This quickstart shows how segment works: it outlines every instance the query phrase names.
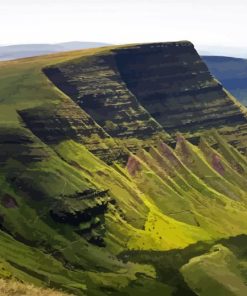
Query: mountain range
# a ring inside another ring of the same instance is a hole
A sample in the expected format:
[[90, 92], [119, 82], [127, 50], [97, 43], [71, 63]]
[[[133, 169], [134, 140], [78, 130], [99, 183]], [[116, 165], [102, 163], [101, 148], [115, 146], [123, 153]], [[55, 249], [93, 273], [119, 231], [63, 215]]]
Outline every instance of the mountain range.
[[17, 59], [48, 54], [58, 52], [68, 51], [75, 50], [91, 48], [99, 47], [108, 45], [107, 43], [93, 42], [85, 42], [76, 41], [72, 42], [68, 42], [53, 44], [22, 44], [16, 45], [0, 46], [0, 61]]
[[229, 46], [213, 45], [209, 45], [197, 44], [196, 47], [200, 55], [205, 56], [217, 56], [230, 57], [246, 59], [247, 57], [246, 46], [242, 45], [244, 46], [239, 47], [235, 45], [236, 46]]
[[243, 296], [247, 294], [247, 110], [210, 72], [190, 41], [113, 46], [59, 53], [0, 63], [0, 277], [10, 281], [17, 280], [46, 288], [60, 289], [74, 295], [103, 296], [147, 295], [168, 296], [209, 296], [216, 295]]

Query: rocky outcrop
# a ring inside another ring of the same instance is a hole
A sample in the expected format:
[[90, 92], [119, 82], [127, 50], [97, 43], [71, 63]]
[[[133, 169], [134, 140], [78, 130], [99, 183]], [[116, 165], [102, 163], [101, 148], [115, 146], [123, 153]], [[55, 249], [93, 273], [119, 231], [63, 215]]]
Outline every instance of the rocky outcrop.
[[[34, 109], [20, 110], [19, 114], [27, 127], [39, 138], [48, 145], [55, 145], [67, 140], [73, 140], [86, 146], [88, 150], [106, 162], [110, 163], [117, 160], [121, 161], [126, 158], [127, 151], [125, 151], [117, 145], [103, 129], [86, 113], [76, 104], [69, 99], [61, 103], [48, 106], [42, 106]], [[112, 142], [110, 147], [107, 143]]]
[[41, 141], [34, 140], [32, 133], [27, 130], [23, 128], [18, 128], [5, 126], [0, 128], [0, 164], [2, 168], [3, 168], [9, 158], [19, 161], [24, 164], [40, 161], [47, 158], [49, 155], [48, 149], [45, 146]]
[[[220, 83], [214, 79], [190, 42], [174, 42], [172, 43], [165, 43], [140, 45], [118, 49], [115, 50], [116, 63], [123, 79], [129, 89], [146, 109], [162, 126], [167, 132], [174, 134], [178, 131], [186, 133], [196, 133], [213, 127], [219, 129], [221, 133], [225, 135], [229, 142], [233, 144], [241, 150], [246, 151], [247, 144], [246, 139], [247, 124], [246, 111], [240, 108], [239, 104], [225, 91]], [[234, 136], [235, 142], [231, 141]]]
[[104, 216], [107, 210], [109, 202], [113, 202], [108, 194], [108, 190], [98, 191], [94, 189], [89, 189], [83, 192], [77, 192], [76, 194], [69, 196], [61, 196], [56, 202], [53, 207], [50, 211], [50, 214], [54, 221], [59, 223], [68, 224], [73, 226], [75, 232], [79, 234], [89, 242], [96, 245], [101, 247], [105, 246], [104, 238], [105, 230]]
[[97, 56], [90, 57], [73, 63], [67, 63], [44, 69], [45, 74], [63, 91], [67, 94], [97, 122], [108, 133], [113, 137], [120, 138], [131, 138], [146, 139], [151, 137], [155, 134], [162, 131], [162, 128], [139, 103], [135, 96], [129, 91], [121, 77], [115, 63], [114, 54], [108, 53]]
[[[45, 74], [64, 92], [68, 95], [96, 121], [110, 136], [123, 139], [131, 138], [148, 139], [162, 132], [164, 140], [169, 138], [165, 132], [169, 132], [174, 137], [177, 131], [185, 133], [194, 144], [198, 139], [198, 133], [213, 128], [217, 129], [224, 135], [227, 140], [245, 154], [247, 147], [246, 135], [247, 127], [246, 110], [238, 104], [236, 100], [226, 91], [218, 81], [214, 79], [190, 42], [180, 42], [145, 44], [112, 49], [96, 55], [76, 60], [72, 62], [60, 64], [44, 69]], [[135, 147], [129, 147], [133, 152]]]

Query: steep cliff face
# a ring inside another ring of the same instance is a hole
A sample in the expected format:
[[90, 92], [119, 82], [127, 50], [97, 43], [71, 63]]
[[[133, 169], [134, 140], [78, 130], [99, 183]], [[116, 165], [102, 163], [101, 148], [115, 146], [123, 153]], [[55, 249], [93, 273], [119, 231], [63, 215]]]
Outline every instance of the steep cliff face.
[[125, 162], [128, 157], [128, 151], [119, 146], [88, 114], [72, 101], [66, 98], [63, 102], [56, 104], [45, 105], [30, 109], [17, 111], [19, 114], [25, 125], [38, 137], [44, 142], [49, 145], [56, 145], [67, 140], [73, 140], [86, 146], [89, 151], [96, 155], [101, 159], [108, 163], [112, 163], [114, 161]]
[[233, 97], [223, 89], [222, 85], [212, 77], [206, 66], [190, 42], [175, 42], [173, 43], [166, 43], [141, 45], [115, 50], [116, 56], [116, 63], [120, 73], [127, 86], [145, 108], [162, 126], [167, 131], [172, 134], [178, 131], [186, 133], [194, 133], [207, 129], [214, 128], [219, 129], [232, 143], [232, 138], [239, 139], [242, 143], [234, 142], [238, 148], [246, 152], [247, 145], [245, 135], [247, 128], [246, 110], [241, 109], [239, 105]]
[[54, 67], [43, 70], [53, 82], [62, 90], [67, 94], [82, 108], [95, 119], [98, 124], [103, 127], [105, 131], [113, 137], [122, 138], [137, 138], [142, 139], [149, 138], [153, 135], [162, 131], [162, 127], [158, 124], [140, 104], [133, 94], [128, 89], [122, 79], [116, 66], [114, 57], [110, 52], [99, 56], [91, 57], [70, 63], [58, 65]]
[[[230, 115], [229, 122], [235, 116], [238, 108], [227, 97], [219, 83], [212, 78], [206, 66], [202, 61], [194, 49], [193, 45], [189, 43], [173, 43], [169, 44], [157, 44], [130, 48], [116, 51], [117, 65], [124, 80], [130, 89], [138, 98], [145, 107], [150, 110], [152, 115], [159, 120], [163, 127], [171, 132], [175, 130], [195, 130], [209, 126], [217, 126], [217, 121], [224, 121], [228, 116], [224, 112], [229, 111]], [[217, 108], [222, 110], [221, 114], [217, 114]]]
[[104, 53], [47, 68], [43, 72], [63, 91], [67, 94], [113, 137], [122, 138], [131, 138], [148, 139], [162, 132], [164, 140], [168, 140], [167, 132], [174, 137], [177, 131], [182, 132], [194, 142], [198, 140], [198, 136], [204, 131], [215, 127], [226, 137], [229, 142], [245, 153], [247, 145], [245, 135], [247, 128], [246, 110], [226, 91], [218, 81], [213, 78], [208, 69], [190, 42], [180, 42], [148, 44], [117, 48]]

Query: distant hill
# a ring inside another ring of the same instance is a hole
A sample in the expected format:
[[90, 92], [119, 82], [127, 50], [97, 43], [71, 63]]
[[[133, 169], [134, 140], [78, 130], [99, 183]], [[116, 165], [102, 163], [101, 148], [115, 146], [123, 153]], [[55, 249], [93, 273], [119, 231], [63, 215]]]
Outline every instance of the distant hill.
[[217, 56], [203, 56], [203, 59], [206, 63], [210, 71], [224, 86], [227, 89], [245, 105], [247, 105], [247, 60], [245, 59]]
[[83, 49], [99, 47], [109, 45], [105, 43], [93, 42], [85, 42], [75, 41], [73, 42], [69, 42], [53, 44], [25, 44], [5, 46], [0, 46], [0, 61], [10, 60], [28, 57], [36, 56], [53, 53], [58, 52]]
[[246, 47], [242, 46], [243, 47], [227, 46], [223, 46], [205, 45], [200, 44], [196, 45], [197, 52], [202, 56], [211, 56], [230, 57], [246, 59], [247, 58], [247, 54]]

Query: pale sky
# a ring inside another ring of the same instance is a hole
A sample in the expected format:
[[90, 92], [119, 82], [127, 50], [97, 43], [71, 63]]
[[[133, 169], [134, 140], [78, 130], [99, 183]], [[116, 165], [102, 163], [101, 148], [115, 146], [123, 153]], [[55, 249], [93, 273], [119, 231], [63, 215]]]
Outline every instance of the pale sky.
[[204, 0], [87, 0], [0, 0], [0, 44], [39, 43], [52, 43], [70, 41], [89, 41], [104, 42], [116, 44], [124, 43], [147, 42], [182, 40], [189, 40], [198, 45], [207, 45], [247, 47], [247, 0]]

